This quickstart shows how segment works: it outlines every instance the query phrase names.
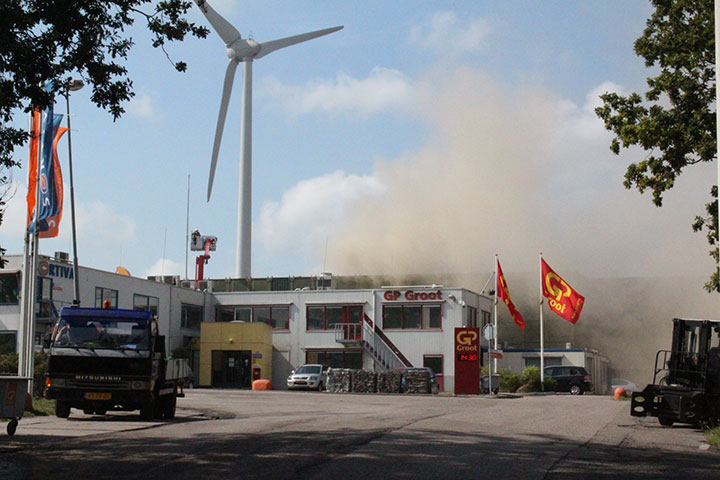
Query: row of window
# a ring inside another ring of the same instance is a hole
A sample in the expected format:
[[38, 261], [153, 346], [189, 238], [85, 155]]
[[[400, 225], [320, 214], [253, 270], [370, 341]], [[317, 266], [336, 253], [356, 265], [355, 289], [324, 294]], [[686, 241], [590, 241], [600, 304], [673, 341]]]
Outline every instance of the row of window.
[[[440, 304], [423, 304], [421, 305], [383, 305], [383, 329], [442, 329], [442, 308]], [[216, 311], [216, 321], [221, 322], [239, 321], [244, 322], [263, 322], [269, 324], [276, 330], [289, 330], [290, 310], [289, 306], [239, 306], [237, 307], [219, 307]], [[348, 324], [361, 325], [364, 314], [362, 305], [307, 305], [306, 314], [307, 323], [305, 328], [309, 331], [317, 330], [322, 331], [333, 330], [337, 324]], [[473, 312], [472, 316], [477, 319], [477, 310], [472, 307]]]
[[[203, 321], [203, 307], [189, 304], [181, 304], [181, 328], [199, 330], [201, 322]], [[149, 311], [154, 315], [158, 315], [159, 307], [159, 301], [158, 297], [139, 294], [133, 294], [133, 310]], [[118, 290], [101, 287], [96, 287], [95, 292], [95, 308], [102, 308], [105, 302], [109, 302], [110, 308], [117, 308], [118, 300]]]

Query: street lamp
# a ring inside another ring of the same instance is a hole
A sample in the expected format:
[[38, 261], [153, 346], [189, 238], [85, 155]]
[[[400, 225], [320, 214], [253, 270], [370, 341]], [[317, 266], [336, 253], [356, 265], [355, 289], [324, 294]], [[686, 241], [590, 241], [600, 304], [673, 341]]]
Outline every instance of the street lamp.
[[83, 88], [84, 82], [80, 79], [74, 79], [70, 78], [65, 85], [65, 94], [67, 110], [68, 138], [69, 171], [70, 181], [71, 218], [72, 232], [73, 254], [74, 297], [73, 298], [73, 305], [80, 305], [79, 290], [78, 261], [76, 234], [76, 221], [74, 195], [71, 136], [71, 122], [69, 100], [69, 93], [72, 91], [77, 91]]

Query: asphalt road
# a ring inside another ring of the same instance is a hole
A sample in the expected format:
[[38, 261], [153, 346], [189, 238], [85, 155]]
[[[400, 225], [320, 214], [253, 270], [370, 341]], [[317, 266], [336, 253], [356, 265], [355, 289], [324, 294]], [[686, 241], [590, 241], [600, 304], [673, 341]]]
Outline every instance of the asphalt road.
[[704, 445], [701, 431], [685, 426], [661, 427], [655, 419], [637, 419], [629, 416], [629, 403], [614, 401], [609, 397], [556, 395], [513, 398], [339, 394], [292, 392], [261, 392], [218, 390], [191, 390], [179, 403], [178, 417], [172, 422], [142, 422], [136, 413], [112, 413], [103, 417], [88, 416], [74, 410], [68, 421], [49, 417], [22, 420], [14, 437], [0, 435], [0, 478], [53, 479], [117, 478], [182, 479], [242, 478], [247, 479], [466, 479], [470, 478], [533, 479], [605, 478], [610, 479], [717, 479], [720, 454]]

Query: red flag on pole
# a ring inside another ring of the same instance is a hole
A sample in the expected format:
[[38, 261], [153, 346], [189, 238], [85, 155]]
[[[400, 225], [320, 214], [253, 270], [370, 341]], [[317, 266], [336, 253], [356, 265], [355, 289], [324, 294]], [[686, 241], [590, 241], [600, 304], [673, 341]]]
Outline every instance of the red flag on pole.
[[551, 310], [571, 323], [575, 324], [579, 318], [584, 304], [585, 298], [576, 291], [566, 282], [550, 268], [548, 264], [541, 257], [541, 268], [543, 296], [547, 298]]
[[32, 114], [31, 132], [29, 160], [29, 177], [28, 182], [27, 207], [27, 226], [30, 226], [34, 218], [34, 212], [36, 200], [36, 193], [38, 157], [40, 134], [40, 109], [35, 109]]
[[523, 318], [512, 302], [508, 289], [506, 280], [505, 280], [499, 261], [497, 261], [497, 275], [496, 286], [497, 296], [506, 304], [511, 315], [515, 323], [523, 330], [525, 325]]

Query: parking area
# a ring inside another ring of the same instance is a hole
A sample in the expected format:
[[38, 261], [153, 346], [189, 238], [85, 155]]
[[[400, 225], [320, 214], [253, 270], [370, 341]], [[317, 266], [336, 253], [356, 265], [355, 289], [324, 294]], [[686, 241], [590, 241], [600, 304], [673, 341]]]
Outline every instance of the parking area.
[[74, 411], [68, 421], [51, 418], [22, 420], [14, 438], [3, 437], [0, 458], [8, 478], [212, 478], [503, 478], [717, 478], [715, 466], [720, 458], [713, 450], [703, 450], [701, 432], [687, 427], [662, 428], [655, 421], [629, 417], [629, 404], [606, 397], [557, 395], [504, 398], [440, 395], [372, 395], [305, 392], [196, 389], [179, 401], [178, 419], [171, 422], [141, 422], [136, 413], [119, 413], [96, 418]]

